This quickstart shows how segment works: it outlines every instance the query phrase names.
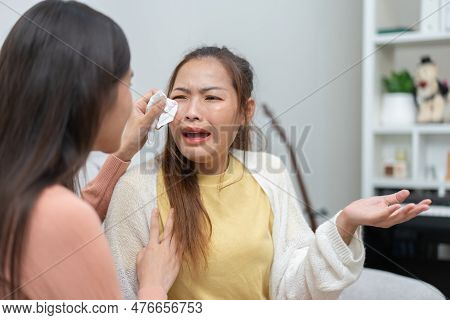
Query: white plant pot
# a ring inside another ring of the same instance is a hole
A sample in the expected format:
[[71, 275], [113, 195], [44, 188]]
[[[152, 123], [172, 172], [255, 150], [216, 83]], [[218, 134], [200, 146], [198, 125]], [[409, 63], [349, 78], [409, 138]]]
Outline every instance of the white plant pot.
[[415, 123], [416, 113], [416, 109], [413, 95], [408, 93], [385, 93], [382, 98], [382, 104], [380, 120], [382, 126], [411, 126]]

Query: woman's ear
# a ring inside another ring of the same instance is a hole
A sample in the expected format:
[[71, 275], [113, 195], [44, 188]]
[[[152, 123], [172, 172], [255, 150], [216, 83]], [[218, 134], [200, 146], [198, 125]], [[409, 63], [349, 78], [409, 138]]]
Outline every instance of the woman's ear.
[[242, 119], [241, 125], [248, 125], [251, 121], [253, 118], [255, 111], [256, 104], [254, 99], [251, 96], [247, 101], [245, 110], [246, 116], [246, 120], [247, 120], [246, 122], [244, 117], [244, 119]]

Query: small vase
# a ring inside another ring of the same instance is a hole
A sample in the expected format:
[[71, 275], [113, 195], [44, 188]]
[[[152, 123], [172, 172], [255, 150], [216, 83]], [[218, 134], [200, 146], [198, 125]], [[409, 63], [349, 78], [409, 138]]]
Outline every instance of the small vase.
[[415, 122], [416, 113], [416, 109], [413, 95], [409, 93], [385, 93], [382, 98], [382, 104], [380, 121], [382, 126], [412, 126]]

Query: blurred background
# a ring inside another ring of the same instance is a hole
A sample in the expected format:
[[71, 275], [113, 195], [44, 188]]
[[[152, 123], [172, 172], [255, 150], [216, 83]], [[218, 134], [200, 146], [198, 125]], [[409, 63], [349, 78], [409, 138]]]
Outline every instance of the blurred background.
[[[133, 87], [135, 98], [152, 88], [165, 89], [172, 70], [186, 53], [202, 45], [226, 46], [249, 60], [255, 71], [255, 95], [258, 105], [255, 122], [266, 135], [267, 150], [281, 157], [292, 170], [286, 148], [262, 111], [261, 104], [266, 102], [286, 132], [300, 162], [303, 176], [313, 208], [321, 213], [315, 217], [320, 223], [325, 215], [332, 216], [350, 202], [364, 196], [381, 195], [405, 188], [412, 190], [410, 201], [431, 197], [435, 204], [427, 214], [401, 226], [386, 230], [365, 229], [365, 239], [368, 245], [367, 266], [390, 271], [432, 283], [448, 296], [450, 292], [450, 280], [447, 275], [450, 265], [450, 117], [447, 80], [450, 76], [450, 5], [445, 0], [322, 0], [318, 1], [294, 0], [261, 1], [253, 0], [239, 1], [185, 0], [146, 1], [90, 0], [84, 2], [116, 20], [127, 35], [131, 49], [134, 74]], [[0, 44], [21, 14], [38, 1], [23, 1], [2, 0], [0, 4]], [[161, 145], [164, 135], [158, 132], [154, 145], [148, 145], [132, 161], [138, 163], [152, 157]], [[92, 153], [84, 176], [86, 181], [94, 177], [104, 158], [101, 153]]]

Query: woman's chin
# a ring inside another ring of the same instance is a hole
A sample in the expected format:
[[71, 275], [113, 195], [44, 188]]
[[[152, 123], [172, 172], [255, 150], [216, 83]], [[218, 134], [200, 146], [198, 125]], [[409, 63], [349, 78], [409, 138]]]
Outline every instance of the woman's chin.
[[204, 150], [204, 148], [198, 147], [194, 147], [188, 146], [190, 147], [183, 147], [181, 151], [184, 157], [185, 157], [191, 161], [197, 163], [202, 164], [210, 162], [214, 157], [213, 156], [209, 151]]

